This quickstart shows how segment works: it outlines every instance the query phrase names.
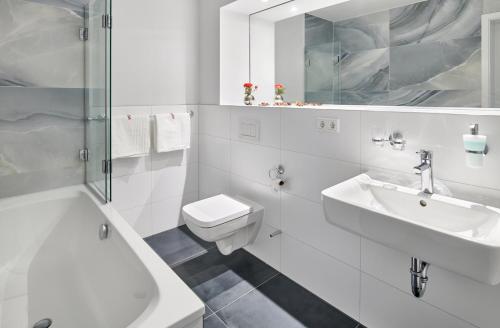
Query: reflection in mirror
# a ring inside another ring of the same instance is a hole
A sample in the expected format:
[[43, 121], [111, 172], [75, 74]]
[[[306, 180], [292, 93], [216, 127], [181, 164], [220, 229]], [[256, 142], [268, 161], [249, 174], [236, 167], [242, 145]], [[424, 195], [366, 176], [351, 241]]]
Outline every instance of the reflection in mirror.
[[301, 1], [293, 1], [250, 16], [250, 74], [253, 83], [259, 85], [258, 102], [271, 102], [274, 97], [274, 84], [279, 83], [285, 86], [285, 101], [329, 104], [397, 106], [446, 107], [477, 107], [500, 108], [500, 0], [350, 0], [305, 13], [300, 10]]

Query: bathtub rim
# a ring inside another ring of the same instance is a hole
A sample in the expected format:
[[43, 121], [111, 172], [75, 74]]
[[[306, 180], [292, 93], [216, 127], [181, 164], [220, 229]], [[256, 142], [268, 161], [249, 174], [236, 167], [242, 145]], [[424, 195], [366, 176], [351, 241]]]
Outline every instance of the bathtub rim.
[[[164, 261], [158, 256], [113, 207], [111, 203], [105, 204], [84, 184], [0, 199], [0, 212], [48, 201], [63, 199], [70, 199], [85, 196], [91, 199], [93, 203], [103, 215], [111, 228], [111, 233], [118, 233], [125, 241], [129, 248], [143, 265], [155, 284], [155, 294], [152, 300], [142, 313], [125, 328], [182, 328], [189, 325], [203, 317], [205, 310], [204, 304]], [[96, 225], [96, 233], [98, 228]]]

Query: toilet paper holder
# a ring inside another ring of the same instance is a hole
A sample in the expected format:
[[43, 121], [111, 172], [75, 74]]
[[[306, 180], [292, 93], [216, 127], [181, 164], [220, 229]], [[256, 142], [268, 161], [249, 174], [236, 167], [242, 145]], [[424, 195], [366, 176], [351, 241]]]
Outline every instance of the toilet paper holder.
[[270, 169], [268, 173], [269, 177], [272, 181], [275, 181], [278, 186], [283, 186], [285, 183], [285, 170], [284, 166], [280, 164], [276, 167]]

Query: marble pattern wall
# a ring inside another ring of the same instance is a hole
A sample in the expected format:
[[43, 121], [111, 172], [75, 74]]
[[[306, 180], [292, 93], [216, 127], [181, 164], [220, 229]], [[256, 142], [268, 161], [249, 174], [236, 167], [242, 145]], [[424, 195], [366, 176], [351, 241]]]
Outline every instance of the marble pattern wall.
[[483, 12], [483, 0], [430, 0], [382, 12], [334, 23], [334, 39], [341, 47], [340, 76], [341, 104], [399, 105], [412, 106], [481, 107], [481, 16]]
[[83, 147], [84, 139], [83, 112], [84, 97], [83, 86], [84, 44], [78, 39], [78, 30], [83, 24], [83, 0], [0, 0], [0, 187], [0, 198], [83, 182], [83, 167], [78, 159], [78, 150]]
[[335, 49], [333, 39], [334, 28], [332, 22], [321, 18], [305, 14], [305, 21], [305, 99], [309, 102], [332, 103], [336, 101], [335, 94], [336, 96], [335, 88], [338, 84], [338, 78], [335, 78], [335, 69], [331, 64], [335, 53]]

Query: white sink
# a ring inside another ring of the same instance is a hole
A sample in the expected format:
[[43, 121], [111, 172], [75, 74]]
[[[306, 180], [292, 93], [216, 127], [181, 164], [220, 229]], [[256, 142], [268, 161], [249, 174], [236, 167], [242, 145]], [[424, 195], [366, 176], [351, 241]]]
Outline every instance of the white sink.
[[490, 285], [500, 284], [500, 209], [435, 194], [431, 196], [422, 194], [417, 190], [375, 180], [363, 174], [327, 189], [322, 192], [322, 200], [327, 220], [333, 224], [390, 247], [401, 250], [411, 256]]

